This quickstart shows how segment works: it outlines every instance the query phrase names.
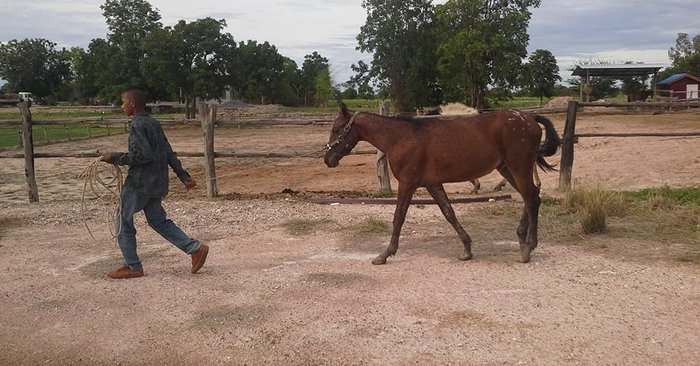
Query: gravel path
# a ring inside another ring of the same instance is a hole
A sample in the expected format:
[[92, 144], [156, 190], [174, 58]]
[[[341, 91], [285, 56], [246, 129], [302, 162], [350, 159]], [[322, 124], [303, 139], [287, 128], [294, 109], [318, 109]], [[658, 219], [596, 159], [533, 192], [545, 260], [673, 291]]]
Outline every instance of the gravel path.
[[[529, 264], [521, 264], [513, 227], [496, 229], [482, 221], [464, 222], [474, 239], [475, 260], [458, 262], [459, 240], [435, 206], [411, 207], [399, 253], [384, 266], [373, 266], [368, 262], [389, 242], [386, 235], [359, 235], [356, 227], [369, 217], [390, 222], [392, 206], [318, 205], [291, 200], [167, 201], [167, 209], [178, 223], [211, 246], [210, 258], [200, 275], [189, 274], [189, 258], [153, 233], [141, 218], [138, 225], [146, 277], [129, 280], [108, 280], [104, 274], [119, 263], [118, 248], [103, 234], [98, 245], [88, 237], [74, 202], [41, 203], [36, 205], [0, 204], [3, 214], [0, 235], [0, 277], [1, 364], [94, 365], [239, 365], [280, 364], [303, 365], [404, 365], [408, 364], [525, 365], [692, 365], [700, 361], [700, 289], [697, 267], [654, 263], [634, 263], [597, 256], [551, 240], [542, 241]], [[320, 223], [314, 232], [306, 235], [292, 236], [280, 224], [291, 217]], [[459, 217], [475, 216], [488, 203], [456, 206]]]

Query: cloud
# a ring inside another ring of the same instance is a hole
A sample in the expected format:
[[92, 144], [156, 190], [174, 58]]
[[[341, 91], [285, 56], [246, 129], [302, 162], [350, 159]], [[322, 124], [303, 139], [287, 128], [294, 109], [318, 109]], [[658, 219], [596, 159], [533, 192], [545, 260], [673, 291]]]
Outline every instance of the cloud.
[[13, 39], [36, 38], [44, 38], [61, 45], [78, 46], [87, 46], [92, 39], [106, 36], [107, 28], [98, 5], [85, 5], [93, 1], [81, 1], [69, 2], [53, 1], [42, 1], [14, 2], [5, 6], [0, 17], [0, 41], [5, 41]]
[[[669, 0], [662, 2], [643, 0], [586, 0], [543, 1], [540, 8], [534, 9], [529, 29], [530, 39], [529, 50], [546, 49], [554, 54], [562, 71], [578, 61], [592, 59], [619, 62], [627, 61], [670, 64], [667, 55], [668, 48], [674, 46], [678, 32], [694, 34], [699, 31], [696, 13], [697, 0]], [[360, 60], [370, 60], [371, 56], [355, 50], [357, 43], [355, 38], [366, 18], [366, 11], [361, 6], [362, 0], [239, 0], [234, 3], [216, 0], [148, 0], [159, 11], [165, 25], [175, 24], [179, 19], [192, 20], [207, 17], [228, 20], [226, 31], [231, 33], [237, 41], [255, 40], [261, 42], [268, 41], [279, 49], [282, 54], [301, 62], [305, 55], [316, 51], [328, 58], [340, 81], [346, 81], [351, 75], [350, 65]], [[33, 0], [24, 2], [6, 1], [0, 13], [0, 42], [12, 39], [35, 38], [46, 38], [61, 45], [86, 47], [92, 39], [106, 37], [107, 29], [100, 7], [104, 0]], [[434, 0], [433, 4], [441, 4], [447, 0]]]
[[[583, 2], [576, 0], [544, 1], [542, 7], [534, 10], [530, 26], [531, 49], [541, 48], [550, 50], [555, 56], [568, 57], [578, 54], [605, 55], [606, 57], [621, 58], [631, 55], [657, 57], [659, 50], [669, 48], [674, 45], [677, 33], [697, 30], [697, 18], [687, 11], [697, 6], [697, 1], [677, 0], [663, 3], [648, 1], [626, 1], [610, 2], [606, 0], [591, 0]], [[622, 52], [616, 55], [616, 50], [636, 50], [640, 51], [655, 50], [651, 53]], [[638, 59], [633, 61], [652, 61], [650, 60]]]

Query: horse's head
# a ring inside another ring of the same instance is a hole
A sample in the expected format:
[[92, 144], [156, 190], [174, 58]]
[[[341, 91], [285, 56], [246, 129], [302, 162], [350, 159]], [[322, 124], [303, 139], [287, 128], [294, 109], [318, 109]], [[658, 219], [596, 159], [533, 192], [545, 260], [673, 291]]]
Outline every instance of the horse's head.
[[328, 143], [325, 148], [325, 153], [324, 162], [329, 167], [337, 167], [342, 158], [351, 152], [358, 142], [358, 137], [357, 130], [352, 128], [353, 124], [358, 112], [353, 113], [349, 112], [346, 105], [341, 104], [340, 112], [333, 125]]

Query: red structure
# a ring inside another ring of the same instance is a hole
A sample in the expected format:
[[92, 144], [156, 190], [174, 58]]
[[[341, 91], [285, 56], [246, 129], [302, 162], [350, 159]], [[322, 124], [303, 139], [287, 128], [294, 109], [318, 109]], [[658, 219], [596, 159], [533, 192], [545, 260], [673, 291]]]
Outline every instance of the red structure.
[[680, 73], [669, 77], [656, 84], [661, 95], [669, 95], [675, 99], [684, 100], [696, 99], [700, 98], [699, 92], [700, 86], [700, 78], [686, 73]]

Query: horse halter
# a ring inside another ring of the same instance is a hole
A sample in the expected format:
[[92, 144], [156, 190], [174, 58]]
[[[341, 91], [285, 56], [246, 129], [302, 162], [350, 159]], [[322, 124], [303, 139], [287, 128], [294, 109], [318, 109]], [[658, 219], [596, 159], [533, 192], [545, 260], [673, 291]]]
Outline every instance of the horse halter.
[[346, 142], [343, 151], [339, 151], [335, 148], [343, 142], [350, 131], [354, 122], [356, 117], [358, 116], [360, 112], [356, 110], [348, 122], [343, 128], [334, 142], [326, 145], [323, 151], [328, 152], [330, 151], [341, 157], [347, 155], [354, 147], [354, 145], [348, 144]]

